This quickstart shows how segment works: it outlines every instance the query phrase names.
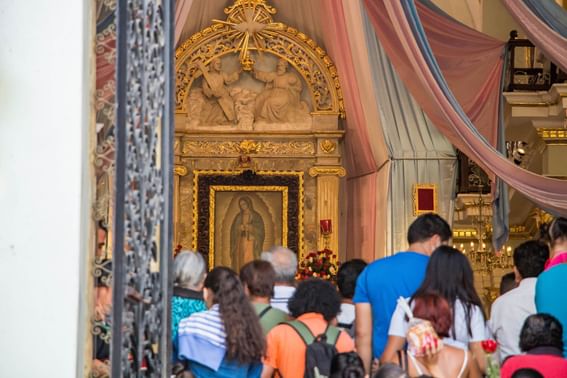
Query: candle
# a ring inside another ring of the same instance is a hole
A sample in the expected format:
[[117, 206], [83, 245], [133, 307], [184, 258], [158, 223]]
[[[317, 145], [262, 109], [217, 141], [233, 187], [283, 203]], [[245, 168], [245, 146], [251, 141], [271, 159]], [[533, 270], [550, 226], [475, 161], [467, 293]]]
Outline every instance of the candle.
[[324, 220], [320, 220], [320, 229], [321, 233], [325, 235], [328, 234], [332, 233], [332, 223], [331, 219], [322, 219]]

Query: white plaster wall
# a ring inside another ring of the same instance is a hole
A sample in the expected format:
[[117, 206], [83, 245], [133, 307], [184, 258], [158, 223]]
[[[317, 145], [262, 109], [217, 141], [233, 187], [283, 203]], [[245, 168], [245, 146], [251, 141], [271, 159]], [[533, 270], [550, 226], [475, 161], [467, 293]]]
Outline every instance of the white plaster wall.
[[82, 362], [78, 344], [80, 329], [80, 289], [83, 265], [80, 261], [83, 247], [86, 209], [83, 168], [87, 166], [86, 132], [88, 125], [88, 57], [86, 2], [75, 0], [1, 0], [0, 5], [0, 326], [0, 377], [77, 377]]

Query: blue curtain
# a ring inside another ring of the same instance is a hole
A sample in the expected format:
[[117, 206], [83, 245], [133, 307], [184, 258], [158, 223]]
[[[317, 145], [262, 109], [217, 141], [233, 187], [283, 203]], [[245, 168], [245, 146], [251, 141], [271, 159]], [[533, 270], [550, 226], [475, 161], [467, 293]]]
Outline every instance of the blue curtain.
[[[510, 210], [509, 203], [508, 185], [501, 179], [497, 176], [495, 191], [492, 206], [493, 215], [492, 222], [493, 229], [492, 236], [492, 244], [496, 250], [500, 250], [504, 245], [508, 239], [509, 235], [509, 214]], [[503, 154], [507, 153], [506, 152], [505, 130], [504, 117], [505, 100], [503, 95], [505, 78], [509, 62], [507, 50], [505, 56], [501, 81], [501, 94], [499, 105], [499, 116], [498, 133], [497, 150]]]
[[522, 0], [532, 12], [536, 15], [552, 29], [565, 38], [567, 38], [567, 11], [560, 6], [553, 0]]

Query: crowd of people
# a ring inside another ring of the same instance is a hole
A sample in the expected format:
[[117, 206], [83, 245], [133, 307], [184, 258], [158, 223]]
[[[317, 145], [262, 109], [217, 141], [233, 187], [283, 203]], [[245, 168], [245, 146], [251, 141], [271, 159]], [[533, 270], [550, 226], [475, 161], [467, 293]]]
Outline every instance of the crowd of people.
[[[349, 377], [464, 377], [499, 376], [503, 378], [538, 377], [567, 377], [567, 218], [556, 218], [538, 240], [529, 240], [519, 245], [513, 252], [514, 271], [502, 277], [501, 294], [494, 302], [488, 315], [475, 288], [473, 271], [466, 254], [448, 245], [452, 236], [450, 225], [437, 214], [423, 214], [410, 225], [407, 236], [408, 249], [370, 263], [357, 259], [340, 264], [335, 282], [312, 278], [296, 282], [297, 255], [285, 247], [276, 247], [261, 254], [260, 259], [246, 263], [238, 273], [227, 267], [216, 267], [207, 273], [204, 257], [192, 251], [183, 251], [176, 256], [174, 266], [175, 280], [172, 304], [172, 333], [174, 372], [179, 376], [210, 377]], [[490, 356], [483, 347], [492, 338], [499, 348]]]

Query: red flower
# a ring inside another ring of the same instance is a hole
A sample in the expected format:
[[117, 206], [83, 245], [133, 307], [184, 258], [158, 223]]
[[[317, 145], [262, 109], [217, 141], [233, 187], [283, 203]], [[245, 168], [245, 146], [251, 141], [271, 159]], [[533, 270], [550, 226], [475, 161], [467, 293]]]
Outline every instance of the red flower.
[[483, 340], [481, 343], [481, 345], [483, 349], [486, 353], [494, 353], [496, 350], [498, 345], [496, 341], [491, 339], [486, 339], [488, 340]]

